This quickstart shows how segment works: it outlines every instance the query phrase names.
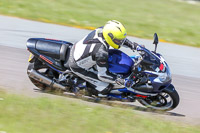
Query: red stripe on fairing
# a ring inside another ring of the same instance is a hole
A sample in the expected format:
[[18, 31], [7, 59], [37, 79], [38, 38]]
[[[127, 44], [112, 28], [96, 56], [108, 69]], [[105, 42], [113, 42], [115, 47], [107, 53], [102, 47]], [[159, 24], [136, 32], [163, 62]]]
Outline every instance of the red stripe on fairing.
[[45, 40], [51, 40], [55, 41], [59, 41], [61, 40], [53, 39], [45, 38]]
[[147, 96], [137, 94], [136, 96], [138, 97], [147, 98]]
[[41, 55], [40, 54], [40, 58], [46, 61], [47, 63], [52, 64], [54, 63], [52, 62], [45, 57]]

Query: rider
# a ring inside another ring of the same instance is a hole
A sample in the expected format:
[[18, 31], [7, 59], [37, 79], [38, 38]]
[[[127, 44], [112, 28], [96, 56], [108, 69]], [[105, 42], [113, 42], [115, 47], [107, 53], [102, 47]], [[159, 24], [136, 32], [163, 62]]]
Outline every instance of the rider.
[[111, 20], [106, 23], [104, 27], [101, 27], [94, 30], [81, 40], [75, 44], [74, 45], [72, 49], [71, 55], [70, 62], [69, 64], [72, 71], [78, 76], [89, 82], [98, 92], [99, 95], [107, 95], [110, 91], [115, 83], [119, 85], [124, 85], [126, 88], [128, 83], [131, 84], [133, 83], [126, 79], [123, 79], [114, 74], [109, 72], [108, 69], [108, 54], [109, 48], [110, 46], [114, 48], [114, 49], [118, 49], [122, 46], [128, 47], [132, 50], [136, 50], [139, 46], [137, 43], [129, 41], [126, 37], [127, 35], [125, 27], [118, 21], [114, 20]]

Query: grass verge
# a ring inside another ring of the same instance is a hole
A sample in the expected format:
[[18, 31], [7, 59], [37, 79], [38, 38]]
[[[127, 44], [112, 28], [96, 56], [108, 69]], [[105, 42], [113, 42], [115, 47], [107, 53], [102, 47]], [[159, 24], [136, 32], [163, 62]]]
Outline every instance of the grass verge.
[[173, 123], [160, 120], [153, 118], [149, 118], [136, 114], [133, 110], [129, 109], [115, 108], [117, 107], [108, 108], [96, 106], [82, 104], [76, 101], [69, 101], [64, 98], [48, 98], [44, 97], [40, 98], [31, 98], [23, 96], [8, 94], [0, 90], [0, 131], [16, 133], [67, 133], [79, 133], [77, 132], [86, 133], [141, 133], [145, 132], [152, 133], [199, 133], [200, 129], [196, 127], [187, 126], [179, 125]]
[[120, 1], [110, 0], [47, 0], [6, 0], [0, 0], [0, 14], [2, 14], [21, 17], [29, 19], [51, 23], [55, 23], [65, 25], [75, 26], [82, 27], [90, 29], [104, 25], [107, 20], [115, 19], [121, 21], [126, 27], [128, 31], [129, 35], [132, 35], [144, 38], [148, 38], [152, 39], [153, 33], [157, 32], [163, 41], [173, 42], [197, 47], [200, 47], [200, 19], [199, 15], [200, 9], [200, 4], [192, 5], [184, 2], [180, 2], [177, 0], [122, 0]]

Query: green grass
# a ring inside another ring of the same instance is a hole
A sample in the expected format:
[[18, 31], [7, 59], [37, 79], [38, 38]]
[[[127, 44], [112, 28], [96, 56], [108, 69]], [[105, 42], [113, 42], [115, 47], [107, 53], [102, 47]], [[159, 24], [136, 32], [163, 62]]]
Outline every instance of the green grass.
[[157, 32], [162, 40], [165, 41], [178, 43], [198, 47], [200, 47], [200, 4], [192, 5], [185, 2], [178, 2], [178, 0], [123, 0], [119, 1], [113, 0], [0, 0], [0, 14], [2, 14], [21, 17], [34, 20], [73, 26], [80, 26], [86, 28], [94, 27], [98, 27], [104, 25], [107, 20], [115, 19], [121, 21], [126, 27], [128, 31], [129, 35], [132, 35], [144, 38], [152, 38], [154, 32]]
[[81, 103], [77, 101], [68, 100], [65, 98], [46, 98], [48, 97], [32, 98], [11, 94], [7, 94], [1, 91], [0, 92], [0, 132], [4, 131], [8, 133], [145, 133], [143, 132], [153, 133], [199, 133], [200, 129], [197, 127], [179, 125], [169, 122], [163, 121], [153, 117], [149, 118], [142, 116], [136, 113], [130, 109], [125, 109], [114, 107], [104, 107], [100, 106], [88, 105]]

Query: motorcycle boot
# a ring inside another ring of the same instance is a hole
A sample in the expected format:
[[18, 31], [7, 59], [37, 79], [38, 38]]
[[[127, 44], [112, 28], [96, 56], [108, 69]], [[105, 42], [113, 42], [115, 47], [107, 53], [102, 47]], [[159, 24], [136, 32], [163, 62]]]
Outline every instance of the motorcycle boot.
[[107, 96], [113, 88], [113, 84], [109, 84], [105, 89], [99, 92], [98, 96], [101, 97], [107, 97]]

